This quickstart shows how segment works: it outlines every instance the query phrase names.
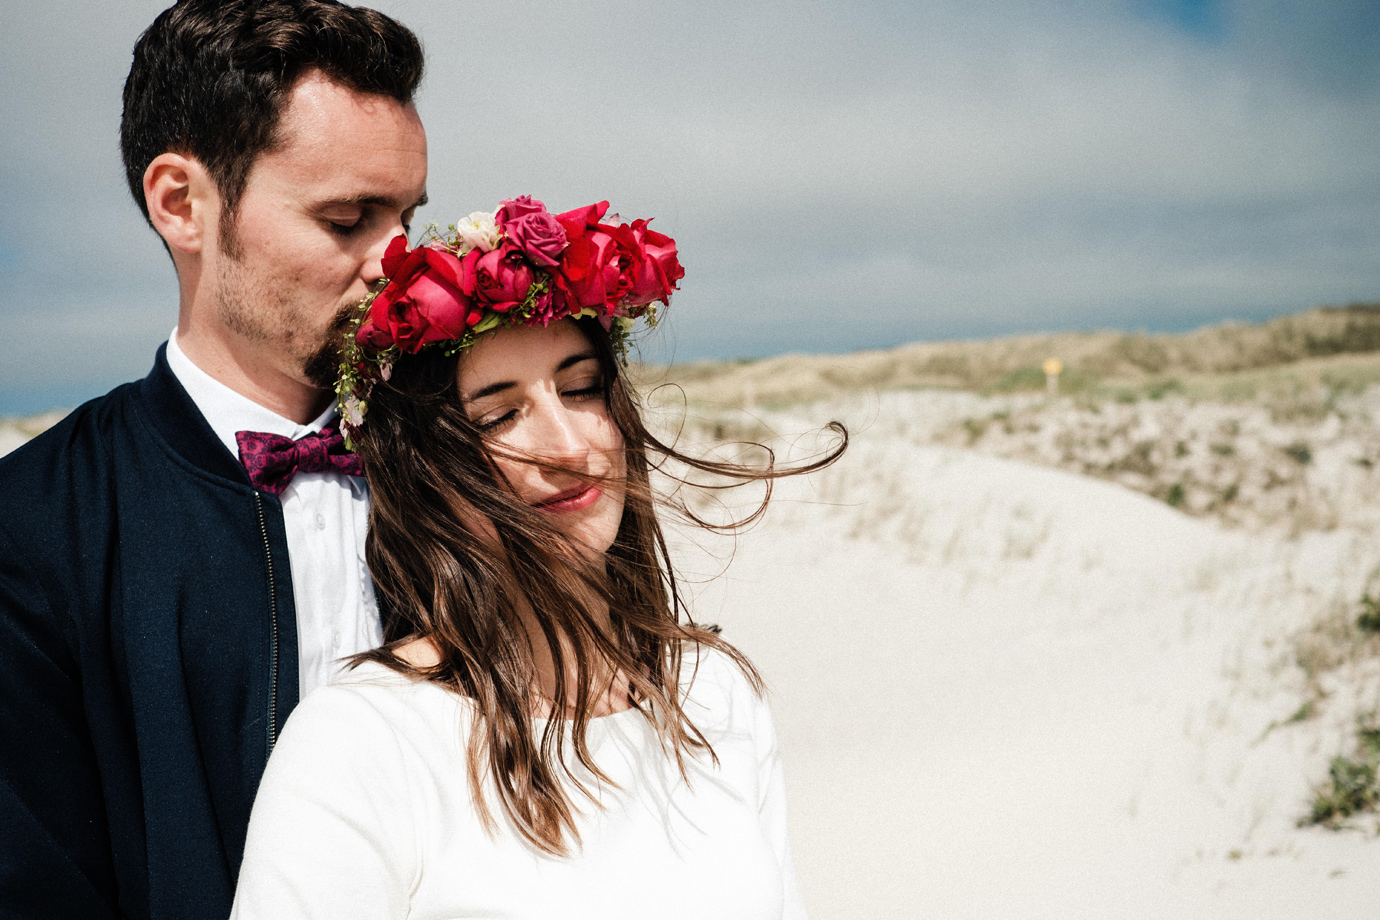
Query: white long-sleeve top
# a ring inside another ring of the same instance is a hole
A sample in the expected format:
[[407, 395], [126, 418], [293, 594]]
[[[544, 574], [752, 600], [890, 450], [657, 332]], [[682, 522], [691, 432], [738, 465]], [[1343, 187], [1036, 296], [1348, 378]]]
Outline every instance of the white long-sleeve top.
[[255, 802], [232, 917], [236, 920], [511, 918], [758, 920], [804, 920], [787, 839], [782, 769], [769, 710], [726, 656], [709, 652], [690, 683], [693, 660], [686, 665], [687, 713], [713, 745], [718, 765], [703, 756], [691, 762], [687, 785], [641, 712], [634, 709], [591, 720], [587, 736], [593, 759], [618, 785], [597, 788], [601, 809], [579, 798], [581, 842], [570, 857], [549, 856], [521, 840], [489, 787], [485, 794], [498, 828], [491, 834], [479, 822], [464, 764], [473, 703], [434, 683], [417, 682], [375, 664], [365, 664], [302, 702], [289, 718], [267, 768]]

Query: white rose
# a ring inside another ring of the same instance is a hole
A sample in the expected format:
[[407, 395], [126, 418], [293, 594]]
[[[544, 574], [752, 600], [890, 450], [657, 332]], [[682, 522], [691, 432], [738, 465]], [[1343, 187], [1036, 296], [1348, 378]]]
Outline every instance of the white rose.
[[495, 222], [495, 214], [487, 212], [473, 212], [455, 225], [458, 242], [462, 253], [474, 249], [478, 249], [483, 252], [489, 252], [499, 245], [501, 234]]
[[343, 408], [343, 419], [345, 423], [354, 428], [362, 427], [365, 405], [352, 394], [345, 397]]

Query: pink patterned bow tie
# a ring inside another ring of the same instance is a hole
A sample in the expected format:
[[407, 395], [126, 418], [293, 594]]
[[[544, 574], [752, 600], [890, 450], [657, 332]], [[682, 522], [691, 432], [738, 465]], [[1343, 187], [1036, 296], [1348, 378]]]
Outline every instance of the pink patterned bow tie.
[[358, 456], [345, 448], [343, 438], [335, 427], [327, 427], [317, 433], [309, 434], [297, 440], [266, 432], [240, 431], [236, 433], [240, 458], [255, 488], [279, 496], [288, 487], [296, 473], [336, 471], [350, 475], [363, 475], [362, 464]]

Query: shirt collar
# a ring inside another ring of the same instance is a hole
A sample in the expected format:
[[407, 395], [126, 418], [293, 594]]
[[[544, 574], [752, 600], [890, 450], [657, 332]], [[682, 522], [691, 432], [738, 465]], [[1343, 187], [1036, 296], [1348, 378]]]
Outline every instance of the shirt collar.
[[308, 434], [319, 431], [336, 417], [336, 408], [333, 403], [320, 415], [306, 424], [299, 424], [260, 405], [217, 380], [195, 365], [178, 346], [176, 327], [168, 338], [166, 353], [168, 366], [202, 414], [216, 436], [236, 458], [240, 455], [235, 434], [239, 431], [267, 432], [296, 440]]

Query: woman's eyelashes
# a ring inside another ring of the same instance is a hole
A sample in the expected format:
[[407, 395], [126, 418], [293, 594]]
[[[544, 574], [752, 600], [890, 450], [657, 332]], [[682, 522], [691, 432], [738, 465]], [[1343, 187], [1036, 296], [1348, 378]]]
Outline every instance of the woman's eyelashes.
[[[518, 420], [524, 405], [519, 404], [492, 408], [474, 417], [473, 421], [477, 429], [485, 435], [500, 432]], [[584, 377], [577, 381], [561, 387], [558, 391], [563, 401], [580, 402], [603, 399], [605, 394], [603, 377]]]
[[562, 398], [581, 400], [597, 397], [602, 398], [604, 394], [604, 387], [602, 379], [596, 378], [583, 380], [575, 384], [566, 387], [561, 390]]
[[501, 430], [515, 420], [517, 415], [516, 409], [510, 409], [497, 415], [482, 417], [475, 422], [476, 426], [480, 432], [485, 434], [494, 433]]

